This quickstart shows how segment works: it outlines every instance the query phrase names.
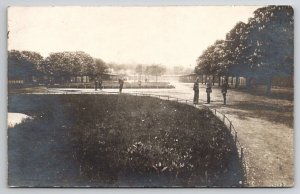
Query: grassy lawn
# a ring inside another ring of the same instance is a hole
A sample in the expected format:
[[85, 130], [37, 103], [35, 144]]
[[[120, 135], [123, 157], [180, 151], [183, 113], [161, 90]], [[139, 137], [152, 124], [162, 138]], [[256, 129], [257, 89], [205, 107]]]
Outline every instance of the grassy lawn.
[[238, 186], [243, 177], [242, 170], [233, 139], [223, 124], [211, 112], [174, 102], [165, 101], [149, 97], [138, 97], [126, 95], [37, 95], [15, 94], [8, 97], [8, 111], [23, 113], [33, 117], [35, 119], [8, 129], [9, 185], [28, 186], [39, 186], [43, 187], [56, 185], [65, 187], [76, 186], [114, 187], [119, 186], [152, 187], [185, 186], [189, 187], [200, 186]]
[[44, 86], [38, 86], [36, 87], [30, 87], [12, 88], [8, 87], [8, 93], [11, 94], [27, 93], [45, 93], [47, 92], [47, 88]]

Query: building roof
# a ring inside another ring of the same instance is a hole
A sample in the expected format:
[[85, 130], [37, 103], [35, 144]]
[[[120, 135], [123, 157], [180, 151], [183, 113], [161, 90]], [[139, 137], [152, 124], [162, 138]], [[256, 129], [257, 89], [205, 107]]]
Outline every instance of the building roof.
[[180, 77], [192, 76], [196, 76], [198, 74], [194, 73], [189, 73], [191, 74], [180, 75]]

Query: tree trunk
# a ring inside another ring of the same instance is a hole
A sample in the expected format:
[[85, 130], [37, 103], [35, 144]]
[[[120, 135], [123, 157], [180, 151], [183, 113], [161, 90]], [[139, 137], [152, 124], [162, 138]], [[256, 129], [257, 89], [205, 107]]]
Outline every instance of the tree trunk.
[[221, 76], [219, 76], [218, 83], [219, 88], [221, 84]]
[[235, 84], [235, 88], [237, 88], [239, 84], [239, 78], [240, 77], [236, 76], [236, 78], [235, 82], [236, 80]]
[[215, 80], [215, 76], [213, 74], [212, 83], [213, 87], [214, 86]]
[[234, 83], [233, 82], [233, 78], [235, 77], [231, 76], [231, 85], [232, 87]]
[[205, 86], [207, 83], [207, 75], [205, 75]]
[[272, 87], [272, 76], [270, 76], [267, 81], [266, 90], [266, 94], [269, 95], [272, 93], [272, 89], [271, 91]]
[[251, 86], [252, 82], [251, 84], [252, 81], [252, 78], [250, 77], [246, 77], [246, 85], [247, 89], [251, 89], [252, 88], [252, 84]]
[[204, 75], [203, 73], [201, 77], [202, 77], [201, 81], [203, 85], [204, 82]]

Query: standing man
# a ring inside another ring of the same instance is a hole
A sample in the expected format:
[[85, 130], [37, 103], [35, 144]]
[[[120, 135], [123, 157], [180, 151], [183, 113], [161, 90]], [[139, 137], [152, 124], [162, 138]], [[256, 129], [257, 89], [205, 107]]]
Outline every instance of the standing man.
[[121, 78], [119, 78], [119, 92], [121, 93], [123, 88], [124, 80]]
[[97, 76], [95, 79], [95, 91], [99, 90], [98, 89], [99, 81]]
[[206, 88], [207, 98], [207, 104], [210, 104], [210, 94], [212, 91], [212, 85], [210, 79], [208, 79]]
[[226, 105], [226, 96], [228, 87], [228, 83], [225, 81], [227, 80], [225, 80], [222, 86], [221, 90], [223, 97], [223, 104]]
[[194, 94], [194, 101], [193, 99], [194, 104], [198, 104], [199, 96], [199, 78], [197, 78], [194, 83], [194, 88], [193, 86]]

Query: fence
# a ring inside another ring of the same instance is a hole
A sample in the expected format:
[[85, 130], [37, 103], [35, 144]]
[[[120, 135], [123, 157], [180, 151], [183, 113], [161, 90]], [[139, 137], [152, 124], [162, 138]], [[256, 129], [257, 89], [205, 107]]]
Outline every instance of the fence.
[[243, 185], [247, 185], [247, 176], [246, 163], [244, 155], [244, 148], [241, 144], [238, 138], [238, 134], [231, 120], [224, 114], [218, 111], [216, 110], [218, 109], [212, 109], [208, 108], [223, 122], [230, 132], [234, 140], [236, 147], [238, 151], [240, 161], [243, 167], [244, 179], [242, 183]]
[[[247, 176], [246, 163], [244, 155], [244, 148], [241, 144], [238, 138], [238, 134], [232, 122], [227, 116], [216, 109], [213, 109], [209, 107], [204, 104], [199, 104], [195, 105], [192, 100], [189, 100], [170, 96], [166, 95], [160, 95], [148, 93], [136, 92], [132, 92], [130, 93], [125, 93], [123, 94], [138, 96], [143, 96], [159, 98], [160, 99], [170, 101], [174, 101], [180, 103], [184, 103], [188, 105], [193, 106], [197, 108], [201, 107], [206, 109], [210, 111], [217, 117], [222, 121], [229, 131], [232, 136], [236, 146], [238, 153], [240, 162], [243, 168], [243, 172], [244, 174], [243, 178], [241, 185], [243, 186], [247, 185]], [[60, 92], [47, 92], [47, 94], [99, 94], [119, 94], [119, 92], [103, 92], [99, 93], [91, 92], [85, 92], [73, 90], [66, 90], [68, 91]]]

